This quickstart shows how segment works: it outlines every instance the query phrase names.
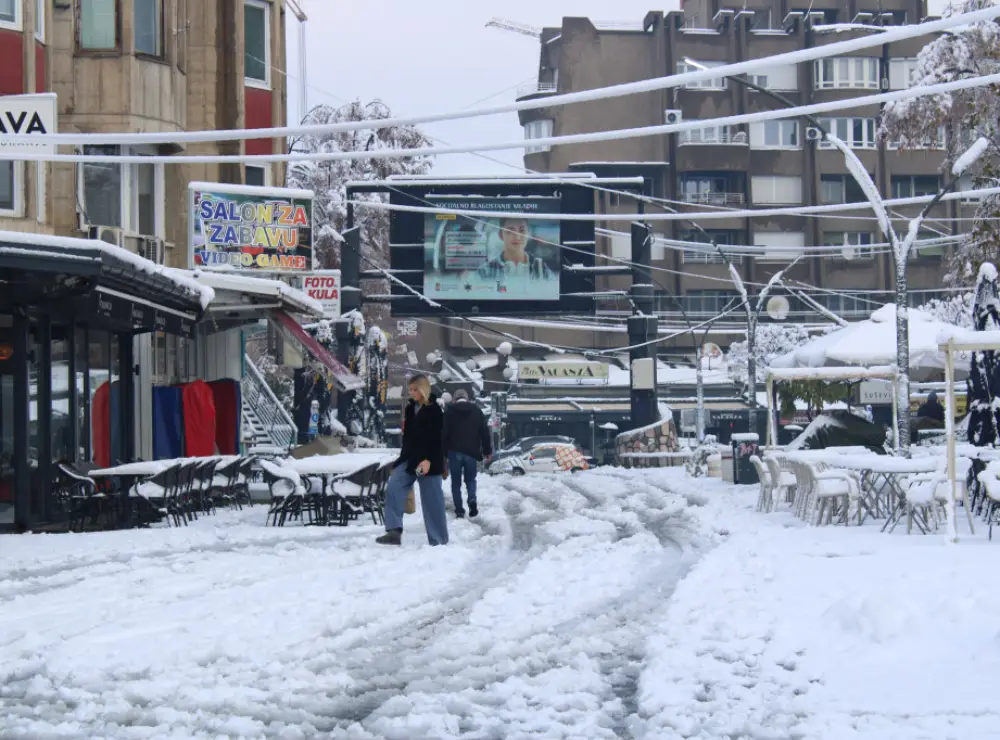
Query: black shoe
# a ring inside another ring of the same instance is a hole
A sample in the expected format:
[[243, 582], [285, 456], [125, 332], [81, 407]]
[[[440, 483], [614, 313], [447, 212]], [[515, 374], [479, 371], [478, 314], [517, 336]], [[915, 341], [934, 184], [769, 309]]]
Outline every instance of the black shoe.
[[393, 530], [389, 530], [383, 535], [377, 538], [376, 539], [376, 543], [382, 545], [393, 545], [397, 546], [401, 545], [401, 541], [402, 529], [395, 529]]
[[465, 512], [461, 510], [457, 511], [456, 512], [456, 519], [461, 519], [465, 518]]
[[478, 510], [477, 506], [470, 505], [469, 510], [469, 516], [470, 518], [474, 518], [478, 517]]

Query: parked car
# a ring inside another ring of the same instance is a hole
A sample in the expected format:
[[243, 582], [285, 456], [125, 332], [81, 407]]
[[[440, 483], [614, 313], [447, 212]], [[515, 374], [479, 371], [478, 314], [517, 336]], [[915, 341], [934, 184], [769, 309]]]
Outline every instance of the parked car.
[[566, 444], [580, 448], [572, 437], [557, 435], [549, 436], [520, 437], [493, 454], [489, 470], [493, 470], [491, 466], [506, 459], [521, 456], [525, 453], [537, 447], [553, 444]]
[[540, 445], [519, 453], [505, 456], [492, 462], [489, 469], [490, 474], [500, 474], [523, 475], [527, 473], [577, 472], [590, 469], [591, 465], [587, 458], [575, 443], [560, 442]]

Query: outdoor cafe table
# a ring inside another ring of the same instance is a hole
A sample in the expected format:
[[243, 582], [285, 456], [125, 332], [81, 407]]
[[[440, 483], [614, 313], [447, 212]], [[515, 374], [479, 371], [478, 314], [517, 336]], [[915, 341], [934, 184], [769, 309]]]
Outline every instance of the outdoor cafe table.
[[[384, 465], [393, 461], [398, 455], [398, 451], [379, 450], [365, 453], [344, 453], [333, 455], [320, 455], [299, 459], [290, 459], [281, 461], [281, 467], [293, 471], [303, 478], [317, 478], [321, 480], [322, 500], [324, 504], [329, 501], [327, 494], [331, 486], [331, 479], [334, 483], [339, 479], [345, 479], [374, 464]], [[329, 511], [324, 510], [321, 517], [325, 523], [329, 517]]]
[[[906, 458], [883, 455], [831, 455], [829, 459], [824, 461], [828, 466], [858, 472], [861, 478], [860, 505], [876, 518], [889, 517], [883, 530], [888, 526], [905, 501], [905, 493], [899, 481], [903, 476], [924, 473], [932, 473], [941, 469], [942, 459], [935, 457]], [[885, 499], [884, 515], [882, 503], [884, 493]]]

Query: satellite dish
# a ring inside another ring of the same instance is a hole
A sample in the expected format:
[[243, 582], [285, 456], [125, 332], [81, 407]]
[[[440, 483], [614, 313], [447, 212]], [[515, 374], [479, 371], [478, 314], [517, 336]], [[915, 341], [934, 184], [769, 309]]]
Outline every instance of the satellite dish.
[[721, 349], [716, 343], [705, 343], [702, 347], [702, 357], [717, 358], [722, 357], [723, 354]]
[[782, 320], [788, 317], [790, 309], [790, 304], [786, 297], [782, 296], [773, 296], [768, 301], [766, 307], [767, 313], [770, 318], [777, 320]]

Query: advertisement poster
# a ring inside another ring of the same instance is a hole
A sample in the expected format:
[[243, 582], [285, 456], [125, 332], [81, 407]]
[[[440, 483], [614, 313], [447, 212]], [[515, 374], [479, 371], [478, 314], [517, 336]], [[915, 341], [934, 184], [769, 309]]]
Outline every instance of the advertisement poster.
[[466, 217], [450, 214], [427, 214], [424, 225], [424, 296], [433, 299], [481, 301], [492, 300], [560, 300], [560, 222], [555, 220], [517, 218], [518, 213], [559, 214], [560, 199], [552, 197], [440, 197], [428, 199], [434, 207], [456, 210], [487, 211], [498, 214], [492, 218]]
[[291, 273], [307, 272], [312, 268], [313, 226], [313, 194], [308, 191], [203, 183], [192, 183], [190, 187], [191, 221], [190, 245], [191, 249], [191, 265], [196, 268]]
[[339, 270], [328, 270], [326, 271], [317, 271], [305, 276], [301, 279], [301, 288], [307, 295], [320, 303], [323, 307], [326, 318], [338, 318], [341, 314], [341, 274]]

